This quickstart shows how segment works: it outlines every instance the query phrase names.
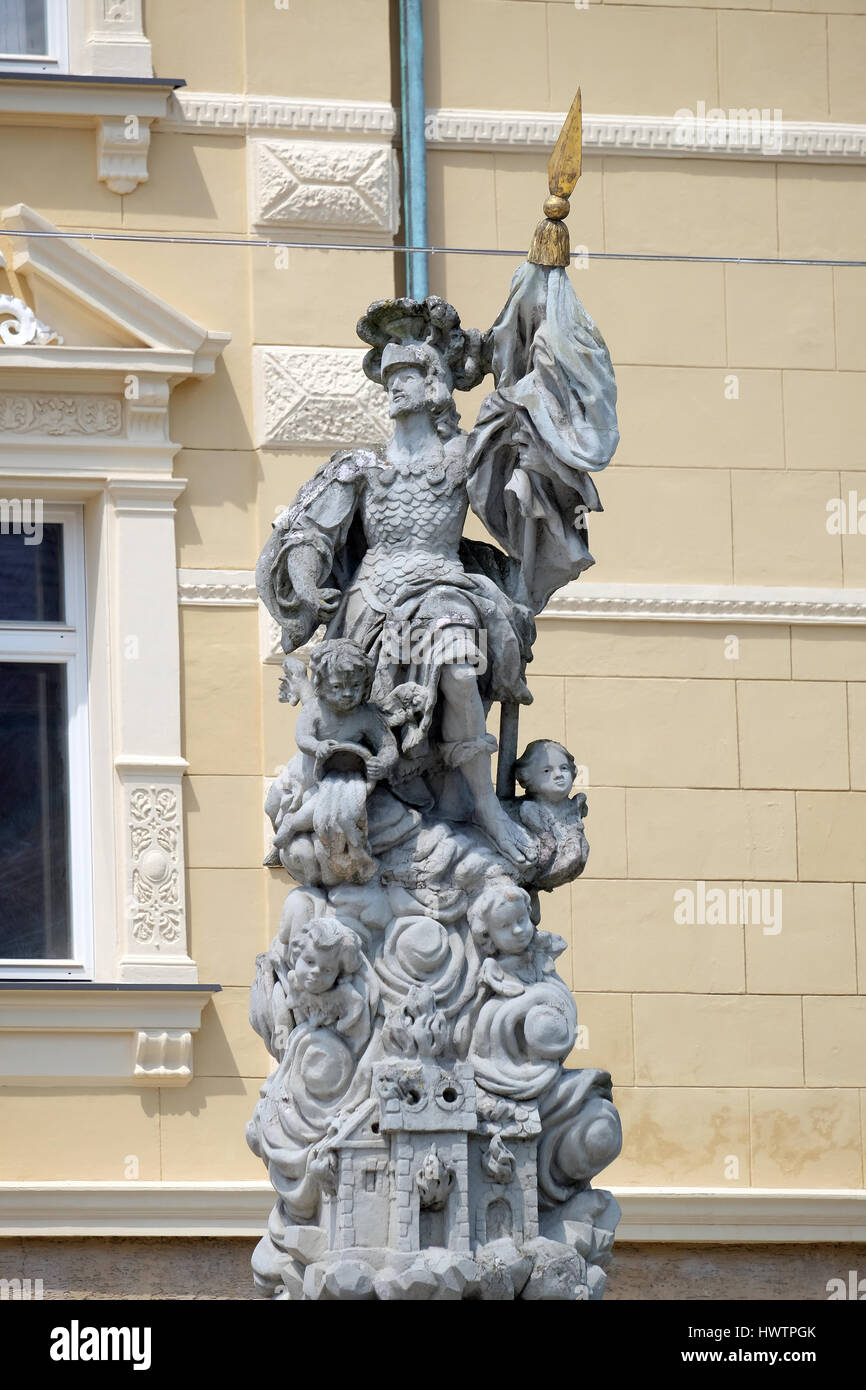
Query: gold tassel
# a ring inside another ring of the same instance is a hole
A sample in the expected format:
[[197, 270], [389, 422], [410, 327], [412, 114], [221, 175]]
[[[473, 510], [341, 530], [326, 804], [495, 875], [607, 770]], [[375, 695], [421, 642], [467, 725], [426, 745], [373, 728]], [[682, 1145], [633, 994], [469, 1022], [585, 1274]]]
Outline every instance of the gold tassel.
[[552, 195], [544, 203], [545, 218], [537, 226], [529, 250], [527, 258], [533, 264], [550, 267], [567, 267], [570, 261], [570, 245], [568, 229], [563, 220], [569, 211], [569, 202], [567, 198]]

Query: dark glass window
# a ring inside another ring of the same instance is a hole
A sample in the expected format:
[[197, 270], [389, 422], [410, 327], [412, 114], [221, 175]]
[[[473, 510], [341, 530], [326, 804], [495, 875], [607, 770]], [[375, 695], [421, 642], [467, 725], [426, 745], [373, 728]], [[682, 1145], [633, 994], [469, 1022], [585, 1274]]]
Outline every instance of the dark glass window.
[[18, 525], [13, 515], [4, 515], [4, 525], [0, 537], [0, 621], [35, 622], [61, 622], [65, 621], [63, 591], [63, 528], [61, 523], [46, 523], [42, 525], [42, 535], [38, 544], [31, 543], [37, 533], [28, 536], [9, 527]]
[[71, 952], [71, 922], [68, 863], [68, 801], [66, 667], [61, 663], [0, 661], [0, 957], [9, 959], [67, 959]]
[[44, 55], [47, 50], [46, 21], [46, 0], [2, 0], [0, 7], [0, 52], [8, 56]]

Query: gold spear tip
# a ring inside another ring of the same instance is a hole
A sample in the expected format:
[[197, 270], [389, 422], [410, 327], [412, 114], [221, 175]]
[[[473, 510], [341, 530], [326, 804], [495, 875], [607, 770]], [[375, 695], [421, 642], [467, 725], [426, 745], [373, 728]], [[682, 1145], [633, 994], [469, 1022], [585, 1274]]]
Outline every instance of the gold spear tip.
[[568, 266], [570, 259], [569, 233], [563, 222], [570, 209], [569, 198], [581, 174], [582, 154], [582, 107], [581, 92], [578, 88], [548, 163], [548, 181], [549, 195], [543, 205], [544, 219], [536, 228], [528, 254], [529, 262], [545, 266]]

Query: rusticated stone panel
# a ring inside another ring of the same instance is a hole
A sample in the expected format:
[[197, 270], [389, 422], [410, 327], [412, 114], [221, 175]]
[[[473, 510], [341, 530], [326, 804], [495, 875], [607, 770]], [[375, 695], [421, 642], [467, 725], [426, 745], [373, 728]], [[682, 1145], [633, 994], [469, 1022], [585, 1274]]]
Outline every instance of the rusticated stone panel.
[[387, 437], [387, 410], [385, 392], [365, 376], [362, 369], [363, 349], [288, 347], [280, 346], [254, 349], [254, 379], [256, 396], [257, 444], [268, 447], [334, 446], [383, 442]]
[[367, 234], [394, 234], [399, 222], [396, 154], [389, 146], [339, 142], [257, 140], [250, 145], [253, 165], [253, 222], [259, 226], [304, 229], [320, 229]]

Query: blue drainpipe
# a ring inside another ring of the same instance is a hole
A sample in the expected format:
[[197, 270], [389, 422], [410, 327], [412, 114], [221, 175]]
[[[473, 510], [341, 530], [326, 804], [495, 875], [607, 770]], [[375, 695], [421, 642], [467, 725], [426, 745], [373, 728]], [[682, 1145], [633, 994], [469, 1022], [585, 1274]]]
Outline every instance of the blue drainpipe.
[[[405, 244], [410, 247], [425, 247], [428, 243], [424, 76], [423, 0], [399, 0], [403, 189]], [[427, 253], [409, 251], [406, 256], [407, 297], [421, 300], [429, 293]]]

